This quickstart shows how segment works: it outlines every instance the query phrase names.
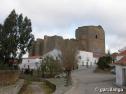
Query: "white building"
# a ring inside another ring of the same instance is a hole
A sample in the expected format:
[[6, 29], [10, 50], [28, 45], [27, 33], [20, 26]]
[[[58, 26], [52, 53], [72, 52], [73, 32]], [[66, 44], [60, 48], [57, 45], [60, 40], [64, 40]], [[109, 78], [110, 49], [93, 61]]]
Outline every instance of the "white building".
[[116, 67], [116, 85], [121, 86], [126, 86], [126, 64], [125, 66], [123, 65], [118, 65], [114, 66]]
[[43, 55], [42, 58], [44, 58], [48, 56], [51, 57], [53, 57], [54, 61], [55, 60], [57, 59], [61, 61], [62, 56], [62, 52], [61, 51], [57, 49], [53, 49], [53, 50]]
[[76, 56], [79, 67], [82, 66], [87, 65], [91, 66], [89, 65], [95, 65], [98, 60], [98, 58], [93, 57], [93, 53], [91, 52], [82, 51], [78, 51], [77, 58]]
[[[42, 56], [32, 56], [34, 57], [24, 58], [23, 57], [22, 62], [23, 63], [19, 64], [19, 68], [22, 69], [27, 69], [29, 67], [31, 69], [35, 69], [39, 68], [40, 64], [41, 66], [42, 60], [43, 59], [47, 57], [47, 56], [52, 57], [56, 60], [57, 59], [61, 61], [61, 57], [62, 55], [60, 50], [56, 49], [53, 50], [47, 53]], [[40, 58], [41, 58], [41, 59], [40, 60]]]
[[115, 66], [116, 74], [116, 84], [119, 86], [126, 86], [126, 50], [121, 50], [120, 53], [119, 52], [116, 58], [116, 62], [114, 62]]
[[37, 57], [33, 57], [29, 58], [24, 58], [23, 57], [22, 62], [23, 63], [19, 64], [19, 68], [22, 69], [27, 69], [29, 67], [31, 69], [36, 69], [40, 66], [42, 59], [40, 59]]

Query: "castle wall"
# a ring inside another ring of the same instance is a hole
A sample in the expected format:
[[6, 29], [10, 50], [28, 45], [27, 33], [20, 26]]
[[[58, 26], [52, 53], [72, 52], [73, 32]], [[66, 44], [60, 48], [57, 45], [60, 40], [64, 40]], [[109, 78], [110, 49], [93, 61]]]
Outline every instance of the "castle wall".
[[43, 44], [43, 39], [37, 39], [37, 40], [33, 42], [32, 46], [29, 52], [29, 57], [34, 56], [39, 56], [43, 55], [43, 48], [44, 42]]
[[65, 39], [64, 42], [64, 48], [69, 48], [69, 47], [74, 49], [78, 49], [79, 48], [78, 41], [75, 39]]
[[44, 36], [44, 50], [43, 48], [44, 53], [46, 53], [50, 51], [51, 49], [52, 51], [54, 47], [55, 49], [55, 41], [53, 37], [52, 38], [47, 36]]
[[46, 53], [54, 49], [54, 48], [59, 49], [63, 49], [69, 47], [75, 47], [76, 49], [85, 51], [92, 52], [100, 56], [104, 55], [105, 53], [105, 36], [103, 28], [100, 26], [85, 26], [81, 27], [78, 27], [78, 29], [76, 29], [76, 35], [75, 33], [76, 39], [64, 39], [60, 36], [44, 36], [44, 39], [37, 39], [33, 44], [32, 48], [29, 53], [29, 56], [41, 56]]
[[55, 48], [60, 49], [63, 45], [63, 38], [59, 36], [55, 36], [49, 37], [51, 36], [45, 36], [44, 39], [44, 50], [43, 48], [44, 52], [45, 53], [46, 53], [54, 49]]

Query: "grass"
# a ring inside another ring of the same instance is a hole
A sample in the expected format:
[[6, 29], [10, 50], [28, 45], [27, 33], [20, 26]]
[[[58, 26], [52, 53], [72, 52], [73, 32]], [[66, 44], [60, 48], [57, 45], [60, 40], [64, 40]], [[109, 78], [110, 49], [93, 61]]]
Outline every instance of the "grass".
[[32, 83], [33, 79], [33, 76], [29, 75], [22, 75], [22, 77], [19, 77], [25, 80], [24, 84], [19, 93], [20, 94], [33, 94], [31, 88], [27, 87]]
[[31, 82], [39, 82], [40, 83], [40, 87], [41, 87], [45, 94], [52, 94], [54, 91], [53, 86], [54, 88], [53, 84], [52, 84], [49, 82], [45, 80], [37, 78], [36, 76], [28, 75], [23, 75], [19, 78], [25, 79], [25, 83], [23, 87], [21, 89], [19, 93], [20, 94], [34, 94], [32, 92], [32, 88], [28, 87], [33, 83]]
[[13, 84], [15, 84], [15, 83], [18, 79], [19, 78], [19, 74], [18, 71], [12, 70], [0, 70], [0, 85], [5, 86]]
[[55, 91], [53, 89], [48, 86], [44, 81], [42, 84], [43, 85], [41, 85], [45, 93], [46, 94], [51, 94]]
[[[20, 94], [33, 94], [32, 91], [32, 89], [28, 86], [33, 83], [31, 82], [33, 81], [25, 81], [25, 83], [21, 89], [19, 93]], [[52, 94], [54, 90], [48, 86], [46, 82], [39, 82], [42, 84], [40, 84], [43, 91], [44, 89], [44, 93], [47, 94]]]
[[31, 84], [31, 81], [25, 81], [23, 86], [20, 91], [19, 94], [33, 94], [31, 89], [29, 88], [28, 87], [29, 84]]

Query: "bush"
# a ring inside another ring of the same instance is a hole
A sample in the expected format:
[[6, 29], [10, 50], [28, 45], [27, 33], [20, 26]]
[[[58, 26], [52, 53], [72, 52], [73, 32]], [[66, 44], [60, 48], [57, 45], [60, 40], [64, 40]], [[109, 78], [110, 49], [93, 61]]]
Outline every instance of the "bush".
[[104, 69], [110, 68], [109, 64], [113, 61], [112, 60], [111, 56], [102, 56], [104, 57], [100, 57], [98, 63], [97, 62], [98, 68], [105, 70]]
[[43, 59], [41, 65], [40, 70], [42, 74], [42, 77], [50, 78], [51, 77], [55, 77], [55, 75], [60, 74], [63, 70], [62, 71], [62, 66], [60, 62], [58, 61], [60, 60], [54, 60], [53, 57], [48, 57], [47, 55], [47, 57]]
[[0, 62], [0, 70], [18, 70], [18, 65], [14, 65], [5, 63]]
[[8, 64], [5, 64], [0, 62], [0, 70], [6, 70], [11, 69]]
[[[52, 94], [56, 89], [56, 85], [53, 84], [47, 80], [44, 80], [44, 83], [45, 85], [48, 89], [47, 93], [48, 92], [50, 94]], [[49, 89], [50, 89], [50, 90], [49, 91]]]

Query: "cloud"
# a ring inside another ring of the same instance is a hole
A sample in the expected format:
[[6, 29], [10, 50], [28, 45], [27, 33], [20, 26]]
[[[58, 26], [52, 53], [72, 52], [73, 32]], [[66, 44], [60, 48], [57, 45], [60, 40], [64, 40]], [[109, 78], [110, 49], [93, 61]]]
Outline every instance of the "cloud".
[[17, 9], [15, 10], [19, 13], [23, 13], [25, 17], [26, 16], [27, 16], [32, 20], [33, 32], [34, 33], [36, 38], [43, 38], [44, 35], [60, 35], [66, 38], [74, 38], [75, 29], [80, 26], [89, 25], [102, 25], [105, 31], [106, 37], [106, 46], [113, 51], [115, 51], [125, 46], [126, 37], [126, 11], [125, 13], [126, 7], [126, 1], [124, 0], [0, 0], [1, 1], [0, 6], [0, 22], [2, 22], [12, 9]]

